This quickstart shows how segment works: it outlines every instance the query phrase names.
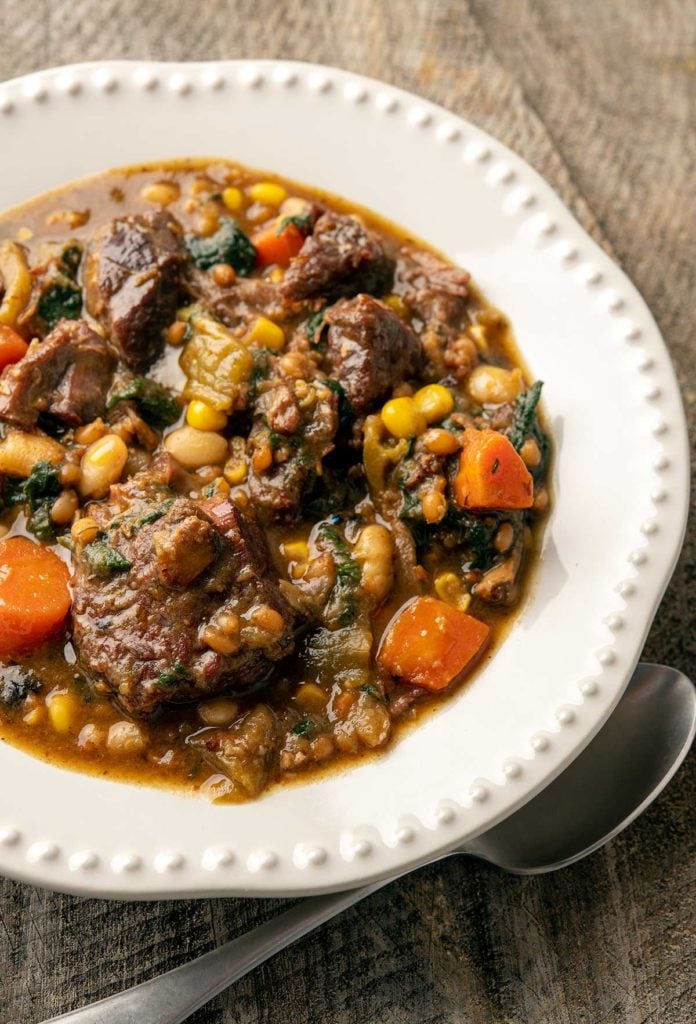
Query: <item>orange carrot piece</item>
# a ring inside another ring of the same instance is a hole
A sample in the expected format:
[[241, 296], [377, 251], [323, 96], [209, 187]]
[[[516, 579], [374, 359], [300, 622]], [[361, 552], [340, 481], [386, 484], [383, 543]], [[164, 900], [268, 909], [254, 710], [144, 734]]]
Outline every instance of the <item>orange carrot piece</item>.
[[378, 665], [391, 675], [410, 685], [418, 686], [431, 691], [439, 691], [460, 680], [466, 672], [474, 666], [486, 648], [490, 637], [490, 628], [483, 622], [442, 601], [427, 596], [417, 598], [403, 608], [388, 628], [377, 657]]
[[298, 254], [304, 243], [305, 237], [295, 224], [289, 222], [279, 234], [278, 231], [278, 220], [269, 227], [262, 230], [252, 237], [252, 241], [257, 251], [257, 263], [261, 266], [278, 265], [286, 268], [292, 258]]
[[533, 480], [522, 459], [506, 436], [495, 430], [487, 429], [479, 430], [465, 430], [458, 472], [454, 481], [454, 494], [457, 504], [462, 508], [482, 510], [495, 509], [522, 509], [531, 507], [533, 500]]
[[0, 542], [0, 655], [14, 654], [38, 645], [59, 629], [63, 623], [70, 607], [69, 572], [65, 563], [50, 550], [23, 537], [13, 537]]
[[18, 333], [8, 326], [0, 324], [0, 372], [4, 367], [17, 362], [26, 354], [28, 348], [28, 344]]

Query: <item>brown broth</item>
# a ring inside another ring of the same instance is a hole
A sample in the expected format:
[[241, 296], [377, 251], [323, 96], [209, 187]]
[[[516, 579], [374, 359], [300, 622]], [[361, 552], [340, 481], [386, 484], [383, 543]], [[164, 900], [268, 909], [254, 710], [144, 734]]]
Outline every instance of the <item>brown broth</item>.
[[[30, 666], [42, 683], [42, 690], [17, 709], [0, 708], [0, 738], [28, 753], [62, 767], [116, 780], [173, 788], [196, 794], [215, 772], [183, 743], [183, 737], [204, 727], [195, 706], [169, 710], [150, 721], [138, 723], [147, 737], [143, 751], [115, 756], [104, 745], [94, 750], [78, 748], [77, 738], [86, 725], [96, 726], [103, 734], [111, 725], [129, 718], [111, 699], [97, 694], [76, 674], [74, 653], [67, 637], [61, 636], [16, 662]], [[217, 194], [230, 185], [243, 189], [260, 180], [282, 183], [291, 195], [321, 202], [340, 212], [359, 213], [368, 227], [386, 240], [392, 250], [406, 242], [433, 252], [429, 246], [374, 213], [348, 201], [268, 173], [254, 171], [223, 160], [188, 159], [110, 171], [46, 193], [0, 215], [0, 239], [20, 240], [27, 249], [32, 267], [42, 261], [44, 245], [86, 239], [103, 223], [118, 215], [151, 211], [154, 207], [140, 196], [143, 187], [156, 181], [176, 182], [181, 194], [168, 208], [188, 232], [201, 229], [201, 209], [193, 208], [191, 191], [204, 181], [201, 194]], [[515, 609], [499, 609], [473, 601], [470, 613], [483, 617], [492, 628], [492, 643], [478, 670], [450, 692], [418, 701], [393, 727], [396, 739], [461, 692], [492, 658], [530, 594], [532, 571], [538, 559], [543, 523], [541, 516], [536, 522], [524, 572], [524, 591]], [[471, 302], [480, 318], [488, 322], [492, 353], [500, 366], [519, 367], [530, 382], [507, 319], [487, 304], [479, 291], [472, 287]], [[339, 754], [327, 764], [280, 775], [275, 782], [300, 781], [337, 770], [381, 752], [367, 750], [359, 754]], [[277, 527], [266, 530], [273, 560], [280, 575], [288, 572], [281, 545], [290, 538], [306, 538], [309, 528], [305, 523], [289, 531]], [[262, 697], [270, 706], [281, 708], [292, 698], [293, 688], [303, 676], [296, 657], [294, 667], [279, 669], [280, 687]], [[170, 386], [180, 387], [183, 377], [178, 365], [180, 350], [170, 347], [151, 375]], [[56, 727], [47, 708], [55, 691], [63, 691], [72, 697], [72, 717], [63, 731]], [[384, 627], [410, 594], [395, 591], [375, 618], [375, 650]], [[10, 535], [25, 533], [23, 514], [7, 516], [4, 521]], [[254, 207], [234, 215], [246, 233], [254, 232]], [[51, 546], [67, 561], [67, 552], [57, 544]]]

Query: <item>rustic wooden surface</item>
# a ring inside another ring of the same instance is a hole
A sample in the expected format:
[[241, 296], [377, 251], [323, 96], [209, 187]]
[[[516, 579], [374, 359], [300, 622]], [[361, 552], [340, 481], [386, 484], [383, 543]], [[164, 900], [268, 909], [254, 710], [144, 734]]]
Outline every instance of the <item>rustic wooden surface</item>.
[[[236, 3], [217, 0], [0, 0], [0, 79], [59, 63], [110, 57], [176, 59], [279, 57], [322, 61], [373, 75], [414, 90], [471, 119], [516, 149], [549, 179], [588, 229], [626, 268], [655, 313], [674, 357], [693, 426], [695, 390], [693, 320], [696, 195], [696, 5], [690, 0], [468, 0], [347, 0], [246, 0]], [[693, 817], [695, 758], [635, 826], [598, 855], [557, 875], [519, 880], [478, 862], [454, 862], [424, 870], [384, 891], [253, 974], [192, 1018], [198, 1024], [281, 1022], [441, 1024], [689, 1024], [694, 1019], [696, 846]], [[5, 881], [0, 889], [0, 1024], [29, 1024], [155, 975], [236, 935], [274, 914], [281, 903], [220, 900], [143, 904], [80, 900]], [[694, 671], [694, 530], [647, 642], [646, 657]]]

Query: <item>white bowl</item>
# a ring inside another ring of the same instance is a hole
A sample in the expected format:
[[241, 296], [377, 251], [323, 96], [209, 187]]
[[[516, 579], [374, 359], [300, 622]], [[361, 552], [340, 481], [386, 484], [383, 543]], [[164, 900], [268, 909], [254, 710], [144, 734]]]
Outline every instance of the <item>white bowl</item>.
[[0, 86], [1, 208], [88, 173], [120, 165], [187, 155], [228, 157], [330, 190], [372, 208], [434, 244], [468, 268], [489, 299], [510, 316], [531, 372], [545, 381], [544, 399], [556, 442], [555, 499], [535, 588], [503, 646], [470, 686], [380, 758], [314, 782], [277, 788], [253, 804], [220, 807], [168, 791], [117, 783], [58, 769], [3, 744], [0, 750], [0, 870], [17, 879], [84, 894], [147, 898], [206, 894], [293, 895], [347, 887], [418, 864], [488, 828], [531, 796], [573, 759], [605, 720], [625, 687], [680, 549], [687, 509], [688, 467], [685, 421], [672, 367], [653, 318], [629, 280], [584, 232], [548, 185], [519, 157], [468, 122], [399, 89], [335, 69], [304, 64], [259, 61], [206, 64], [100, 63], [44, 71]]

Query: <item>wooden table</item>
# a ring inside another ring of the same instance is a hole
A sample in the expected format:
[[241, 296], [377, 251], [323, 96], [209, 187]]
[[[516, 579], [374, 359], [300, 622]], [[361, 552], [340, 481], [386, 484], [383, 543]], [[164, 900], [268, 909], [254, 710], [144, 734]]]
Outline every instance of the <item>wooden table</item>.
[[[278, 57], [323, 61], [379, 77], [422, 94], [477, 123], [520, 152], [549, 179], [594, 237], [620, 261], [650, 304], [670, 347], [694, 426], [694, 339], [696, 164], [696, 6], [692, 0], [470, 0], [318, 1], [302, 0], [150, 0], [0, 0], [0, 79], [59, 63], [111, 57], [174, 59]], [[694, 758], [659, 801], [626, 833], [596, 856], [557, 875], [520, 880], [473, 860], [427, 868], [389, 888], [260, 969], [192, 1018], [196, 1022], [367, 1024], [459, 1024], [685, 1024], [694, 1020], [696, 843], [693, 825]], [[3, 1024], [29, 1024], [150, 977], [239, 934], [278, 911], [280, 901], [209, 900], [147, 904], [81, 900], [5, 881], [0, 891], [0, 1019]], [[648, 639], [644, 657], [694, 671], [694, 531]]]

